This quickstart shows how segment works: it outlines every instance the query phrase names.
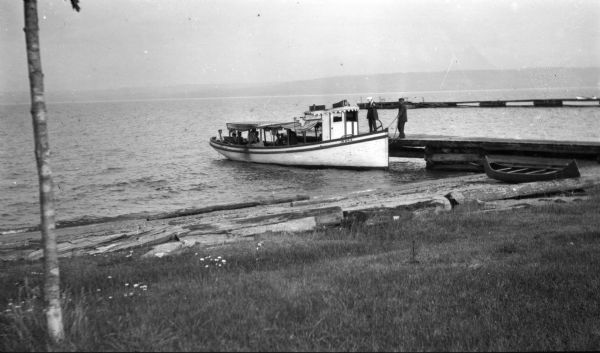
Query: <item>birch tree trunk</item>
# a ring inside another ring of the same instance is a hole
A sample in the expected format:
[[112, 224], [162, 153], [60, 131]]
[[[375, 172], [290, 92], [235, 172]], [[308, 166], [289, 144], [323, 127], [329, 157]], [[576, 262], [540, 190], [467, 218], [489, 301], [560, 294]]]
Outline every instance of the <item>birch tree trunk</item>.
[[55, 342], [61, 341], [64, 337], [64, 332], [60, 299], [60, 281], [55, 228], [53, 184], [49, 160], [50, 154], [43, 81], [43, 76], [41, 64], [37, 7], [37, 0], [24, 0], [25, 29], [31, 100], [31, 111], [33, 122], [36, 160], [39, 180], [41, 231], [43, 243], [44, 255], [45, 282], [44, 289], [45, 311], [49, 336]]

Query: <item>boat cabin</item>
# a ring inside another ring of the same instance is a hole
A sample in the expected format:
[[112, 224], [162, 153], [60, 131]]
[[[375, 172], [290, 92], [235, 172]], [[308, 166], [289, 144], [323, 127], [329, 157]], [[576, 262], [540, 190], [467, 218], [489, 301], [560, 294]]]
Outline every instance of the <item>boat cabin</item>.
[[330, 109], [318, 111], [309, 111], [305, 113], [305, 116], [312, 116], [320, 119], [322, 123], [322, 140], [324, 141], [337, 139], [357, 135], [359, 134], [358, 125], [358, 116], [359, 108], [356, 106], [343, 106], [335, 107], [335, 104], [334, 107]]
[[294, 145], [300, 143], [307, 143], [347, 138], [359, 134], [358, 123], [359, 106], [350, 106], [348, 101], [344, 100], [325, 110], [325, 106], [311, 106], [309, 111], [305, 112], [303, 117], [295, 117], [293, 121], [288, 123], [254, 122], [227, 123], [228, 136], [222, 136], [222, 130], [219, 130], [219, 139], [223, 142], [234, 144], [260, 146], [277, 146]]

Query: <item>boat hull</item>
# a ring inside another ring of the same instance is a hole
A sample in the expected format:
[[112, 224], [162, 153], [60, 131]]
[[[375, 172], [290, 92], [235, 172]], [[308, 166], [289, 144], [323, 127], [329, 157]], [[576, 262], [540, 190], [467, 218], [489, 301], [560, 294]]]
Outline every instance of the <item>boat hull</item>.
[[497, 161], [486, 156], [484, 159], [484, 169], [488, 177], [498, 180], [511, 183], [519, 183], [541, 181], [577, 177], [581, 176], [576, 161], [573, 160], [564, 165], [535, 164], [518, 162], [514, 163], [502, 161]]
[[210, 145], [220, 154], [231, 160], [245, 162], [286, 165], [293, 166], [351, 168], [388, 168], [388, 131], [383, 131], [362, 135], [357, 135], [346, 138], [311, 143], [283, 146], [238, 145], [221, 142], [215, 137], [211, 138]]

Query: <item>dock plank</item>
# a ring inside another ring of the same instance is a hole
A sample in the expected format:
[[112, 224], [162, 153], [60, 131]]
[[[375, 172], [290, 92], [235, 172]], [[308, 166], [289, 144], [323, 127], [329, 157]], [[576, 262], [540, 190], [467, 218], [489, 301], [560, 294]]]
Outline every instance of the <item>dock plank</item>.
[[423, 157], [432, 165], [436, 163], [453, 162], [479, 159], [480, 164], [484, 155], [496, 154], [549, 157], [554, 158], [583, 158], [600, 160], [600, 141], [570, 141], [550, 140], [516, 139], [477, 137], [438, 136], [431, 135], [411, 135], [401, 139], [390, 136], [389, 149], [390, 156], [396, 157], [415, 158], [414, 153], [406, 153], [407, 149], [424, 148]]

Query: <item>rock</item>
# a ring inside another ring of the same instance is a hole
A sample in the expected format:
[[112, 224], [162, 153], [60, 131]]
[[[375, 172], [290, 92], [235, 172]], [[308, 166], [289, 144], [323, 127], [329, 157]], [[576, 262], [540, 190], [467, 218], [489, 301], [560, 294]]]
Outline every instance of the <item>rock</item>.
[[174, 242], [170, 242], [154, 246], [151, 250], [141, 256], [141, 258], [145, 258], [156, 257], [160, 258], [164, 256], [177, 254], [181, 252], [185, 247], [185, 243], [178, 241]]

